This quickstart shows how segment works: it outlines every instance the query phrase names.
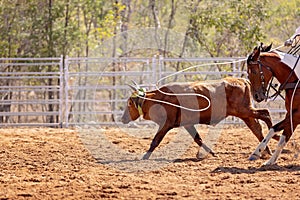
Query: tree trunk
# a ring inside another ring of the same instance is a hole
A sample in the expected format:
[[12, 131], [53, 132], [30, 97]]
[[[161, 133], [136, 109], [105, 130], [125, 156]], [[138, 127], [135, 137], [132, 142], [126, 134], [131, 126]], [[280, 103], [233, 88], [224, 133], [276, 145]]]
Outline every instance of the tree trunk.
[[[47, 27], [48, 31], [48, 38], [49, 36], [48, 45], [49, 57], [53, 57], [53, 27], [52, 10], [52, 0], [49, 0], [48, 3], [48, 23]], [[48, 100], [53, 100], [54, 98], [54, 92], [50, 89], [48, 92]], [[47, 121], [49, 123], [54, 123], [54, 115], [49, 115]], [[49, 112], [53, 112], [54, 110], [54, 105], [52, 104], [48, 104], [48, 110]], [[53, 84], [53, 79], [51, 78], [48, 79], [48, 84], [49, 88], [51, 88]], [[53, 70], [51, 65], [49, 66], [48, 67], [47, 72], [52, 72]]]

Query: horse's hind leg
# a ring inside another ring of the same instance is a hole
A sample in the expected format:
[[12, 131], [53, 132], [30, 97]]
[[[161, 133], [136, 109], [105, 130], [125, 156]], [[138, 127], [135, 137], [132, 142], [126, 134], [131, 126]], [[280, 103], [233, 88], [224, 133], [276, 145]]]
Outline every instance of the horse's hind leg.
[[[193, 138], [195, 142], [207, 152], [213, 155], [214, 157], [215, 155], [215, 153], [207, 146], [203, 143], [201, 138], [198, 133], [196, 129], [193, 125], [189, 126], [184, 126], [184, 127]], [[198, 151], [197, 158], [200, 159], [199, 153]]]
[[[248, 127], [260, 142], [264, 139], [262, 132], [262, 128], [261, 125], [257, 119], [253, 118], [244, 118], [242, 119]], [[265, 149], [266, 153], [267, 153], [271, 155], [272, 154], [268, 146], [266, 146], [266, 151]]]
[[286, 144], [287, 142], [286, 137], [284, 134], [280, 136], [280, 139], [277, 146], [276, 150], [275, 150], [273, 155], [272, 156], [268, 161], [263, 164], [265, 165], [271, 165], [275, 163], [276, 163], [277, 160], [282, 151], [282, 150]]

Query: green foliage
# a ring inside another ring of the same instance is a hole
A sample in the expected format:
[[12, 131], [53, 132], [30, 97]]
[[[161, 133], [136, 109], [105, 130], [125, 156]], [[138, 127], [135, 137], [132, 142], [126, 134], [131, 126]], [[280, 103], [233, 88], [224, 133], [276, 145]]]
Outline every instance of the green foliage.
[[220, 2], [207, 0], [201, 2], [196, 12], [191, 14], [191, 36], [197, 40], [206, 50], [212, 57], [225, 56], [233, 56], [242, 55], [248, 52], [253, 47], [253, 43], [264, 38], [264, 35], [261, 28], [263, 21], [267, 20], [269, 16], [266, 7], [267, 1], [232, 0]]
[[300, 26], [300, 1], [298, 0], [291, 0], [287, 1], [283, 0], [274, 0], [272, 6], [270, 10], [270, 15], [272, 16], [265, 25], [264, 30], [268, 35], [267, 39], [266, 37], [266, 42], [270, 42], [269, 43], [273, 42], [275, 46], [277, 46], [282, 45], [285, 40], [292, 36], [296, 28]]
[[[26, 1], [14, 0], [0, 0], [0, 57], [56, 57], [61, 55], [78, 56], [88, 56], [89, 51], [94, 49], [104, 41], [123, 31], [156, 26], [158, 21], [161, 27], [186, 34], [196, 40], [206, 55], [213, 57], [236, 56], [244, 56], [259, 42], [272, 42], [276, 45], [281, 45], [294, 31], [300, 24], [300, 0], [286, 0], [263, 0], [259, 1], [241, 0], [214, 1], [208, 0], [197, 1], [189, 0], [166, 0], [158, 1], [138, 0], [134, 1], [126, 0], [109, 1], [103, 0], [63, 0], [59, 1], [51, 0], [30, 0]], [[157, 14], [156, 19], [153, 13]]]

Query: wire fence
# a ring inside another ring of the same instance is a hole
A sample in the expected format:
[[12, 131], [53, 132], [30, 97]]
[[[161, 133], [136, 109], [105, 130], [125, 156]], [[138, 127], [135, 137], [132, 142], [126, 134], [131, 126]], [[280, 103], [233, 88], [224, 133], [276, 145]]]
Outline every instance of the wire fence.
[[[127, 100], [131, 92], [127, 84], [131, 83], [132, 80], [149, 89], [153, 89], [156, 84], [160, 85], [176, 81], [181, 82], [201, 80], [214, 80], [230, 76], [242, 77], [245, 76], [244, 65], [244, 61], [239, 58], [165, 58], [158, 56], [150, 58], [64, 58], [20, 58], [0, 59], [1, 80], [0, 85], [0, 126], [40, 126], [63, 127], [95, 125], [104, 126], [121, 126], [120, 119]], [[273, 115], [276, 116], [284, 114], [284, 106], [283, 101], [279, 100], [273, 102], [267, 103], [263, 106], [269, 107]], [[226, 118], [226, 123], [242, 123], [239, 119], [232, 117]], [[135, 123], [142, 124], [151, 124], [151, 122], [139, 120]]]

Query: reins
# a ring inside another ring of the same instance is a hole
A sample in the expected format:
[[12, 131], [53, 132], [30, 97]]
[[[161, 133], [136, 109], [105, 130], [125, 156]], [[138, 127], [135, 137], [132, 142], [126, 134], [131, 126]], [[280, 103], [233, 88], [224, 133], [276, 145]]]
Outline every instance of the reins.
[[298, 56], [297, 61], [296, 61], [292, 70], [284, 83], [280, 85], [278, 92], [279, 94], [282, 90], [287, 89], [292, 89], [298, 87], [298, 84], [292, 83], [288, 83], [288, 81], [291, 77], [299, 61], [300, 57], [300, 56]]
[[[260, 76], [262, 84], [264, 91], [264, 92], [268, 98], [270, 89], [271, 88], [274, 77], [274, 75], [273, 70], [269, 67], [265, 65], [259, 60], [257, 62], [259, 66], [260, 74]], [[262, 67], [264, 67], [272, 73], [272, 77], [267, 89], [266, 90], [265, 83], [265, 79], [262, 69]], [[276, 88], [273, 87], [273, 90], [274, 88], [276, 92]]]
[[[287, 53], [290, 54], [295, 55], [300, 49], [300, 39], [297, 41], [296, 42], [292, 47]], [[298, 35], [297, 35], [294, 37], [296, 41], [296, 37], [299, 37], [300, 35], [299, 33]]]

